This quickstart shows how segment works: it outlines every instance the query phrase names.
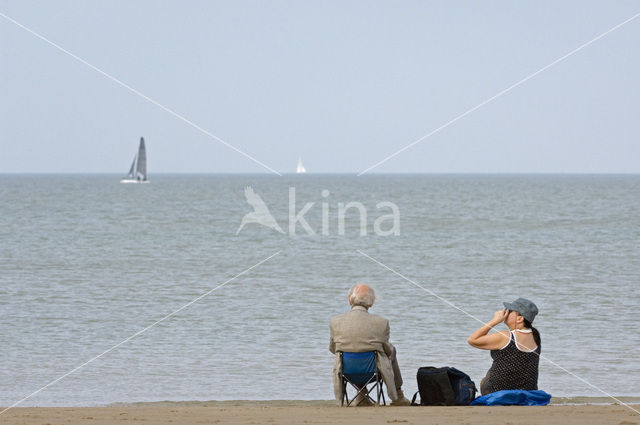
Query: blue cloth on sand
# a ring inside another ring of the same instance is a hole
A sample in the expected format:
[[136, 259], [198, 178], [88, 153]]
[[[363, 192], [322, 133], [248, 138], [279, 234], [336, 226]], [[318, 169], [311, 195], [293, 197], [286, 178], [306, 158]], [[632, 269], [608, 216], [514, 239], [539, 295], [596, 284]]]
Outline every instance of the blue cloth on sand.
[[525, 406], [543, 406], [549, 404], [552, 395], [540, 390], [501, 390], [477, 398], [469, 404], [475, 406], [479, 405], [494, 406], [520, 405]]

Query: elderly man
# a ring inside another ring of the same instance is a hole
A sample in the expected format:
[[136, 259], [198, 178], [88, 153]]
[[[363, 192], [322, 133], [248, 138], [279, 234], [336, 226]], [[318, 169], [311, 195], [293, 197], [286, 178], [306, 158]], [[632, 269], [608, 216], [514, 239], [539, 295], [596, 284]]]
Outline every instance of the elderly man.
[[[391, 405], [398, 406], [410, 405], [409, 400], [405, 398], [401, 388], [403, 382], [397, 361], [395, 347], [389, 343], [390, 329], [388, 320], [378, 315], [371, 314], [367, 311], [373, 304], [375, 300], [375, 294], [372, 288], [364, 284], [357, 284], [349, 290], [348, 299], [352, 311], [331, 318], [330, 329], [331, 334], [329, 350], [333, 353], [342, 352], [356, 352], [377, 351], [376, 364], [387, 387], [387, 394], [392, 401]], [[341, 369], [340, 356], [337, 355], [334, 364], [334, 392], [336, 400], [340, 401], [342, 396], [341, 382], [338, 374]]]

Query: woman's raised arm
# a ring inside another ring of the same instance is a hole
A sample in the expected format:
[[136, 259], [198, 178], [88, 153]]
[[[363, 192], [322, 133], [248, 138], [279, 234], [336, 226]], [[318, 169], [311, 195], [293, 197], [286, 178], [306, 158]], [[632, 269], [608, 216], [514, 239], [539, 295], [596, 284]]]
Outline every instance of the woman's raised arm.
[[472, 346], [480, 349], [493, 350], [501, 349], [508, 343], [510, 336], [509, 332], [505, 331], [502, 331], [490, 334], [487, 333], [500, 323], [504, 321], [508, 313], [506, 309], [495, 311], [493, 318], [488, 322], [471, 334], [467, 341]]

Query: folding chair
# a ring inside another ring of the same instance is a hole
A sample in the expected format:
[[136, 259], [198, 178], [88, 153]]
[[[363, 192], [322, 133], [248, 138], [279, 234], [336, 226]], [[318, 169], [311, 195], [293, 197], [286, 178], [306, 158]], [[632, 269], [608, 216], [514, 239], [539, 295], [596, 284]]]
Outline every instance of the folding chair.
[[[341, 404], [343, 407], [346, 402], [349, 407], [356, 399], [360, 394], [363, 398], [359, 402], [366, 399], [373, 403], [385, 405], [385, 400], [382, 383], [382, 377], [376, 366], [376, 355], [375, 351], [357, 353], [345, 352], [341, 353], [342, 370], [340, 372], [340, 377], [342, 385], [342, 397]], [[357, 393], [350, 399], [347, 393], [347, 386], [348, 384], [354, 387]], [[375, 401], [372, 397], [370, 392], [375, 390]]]

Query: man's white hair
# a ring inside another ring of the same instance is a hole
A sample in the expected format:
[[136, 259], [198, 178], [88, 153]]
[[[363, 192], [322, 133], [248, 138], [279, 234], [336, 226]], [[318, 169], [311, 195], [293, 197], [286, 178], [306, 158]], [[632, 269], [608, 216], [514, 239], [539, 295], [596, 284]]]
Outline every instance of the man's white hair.
[[366, 284], [358, 283], [352, 287], [349, 291], [348, 296], [349, 303], [353, 306], [360, 306], [364, 307], [368, 309], [374, 304], [375, 298], [375, 293], [373, 289]]

